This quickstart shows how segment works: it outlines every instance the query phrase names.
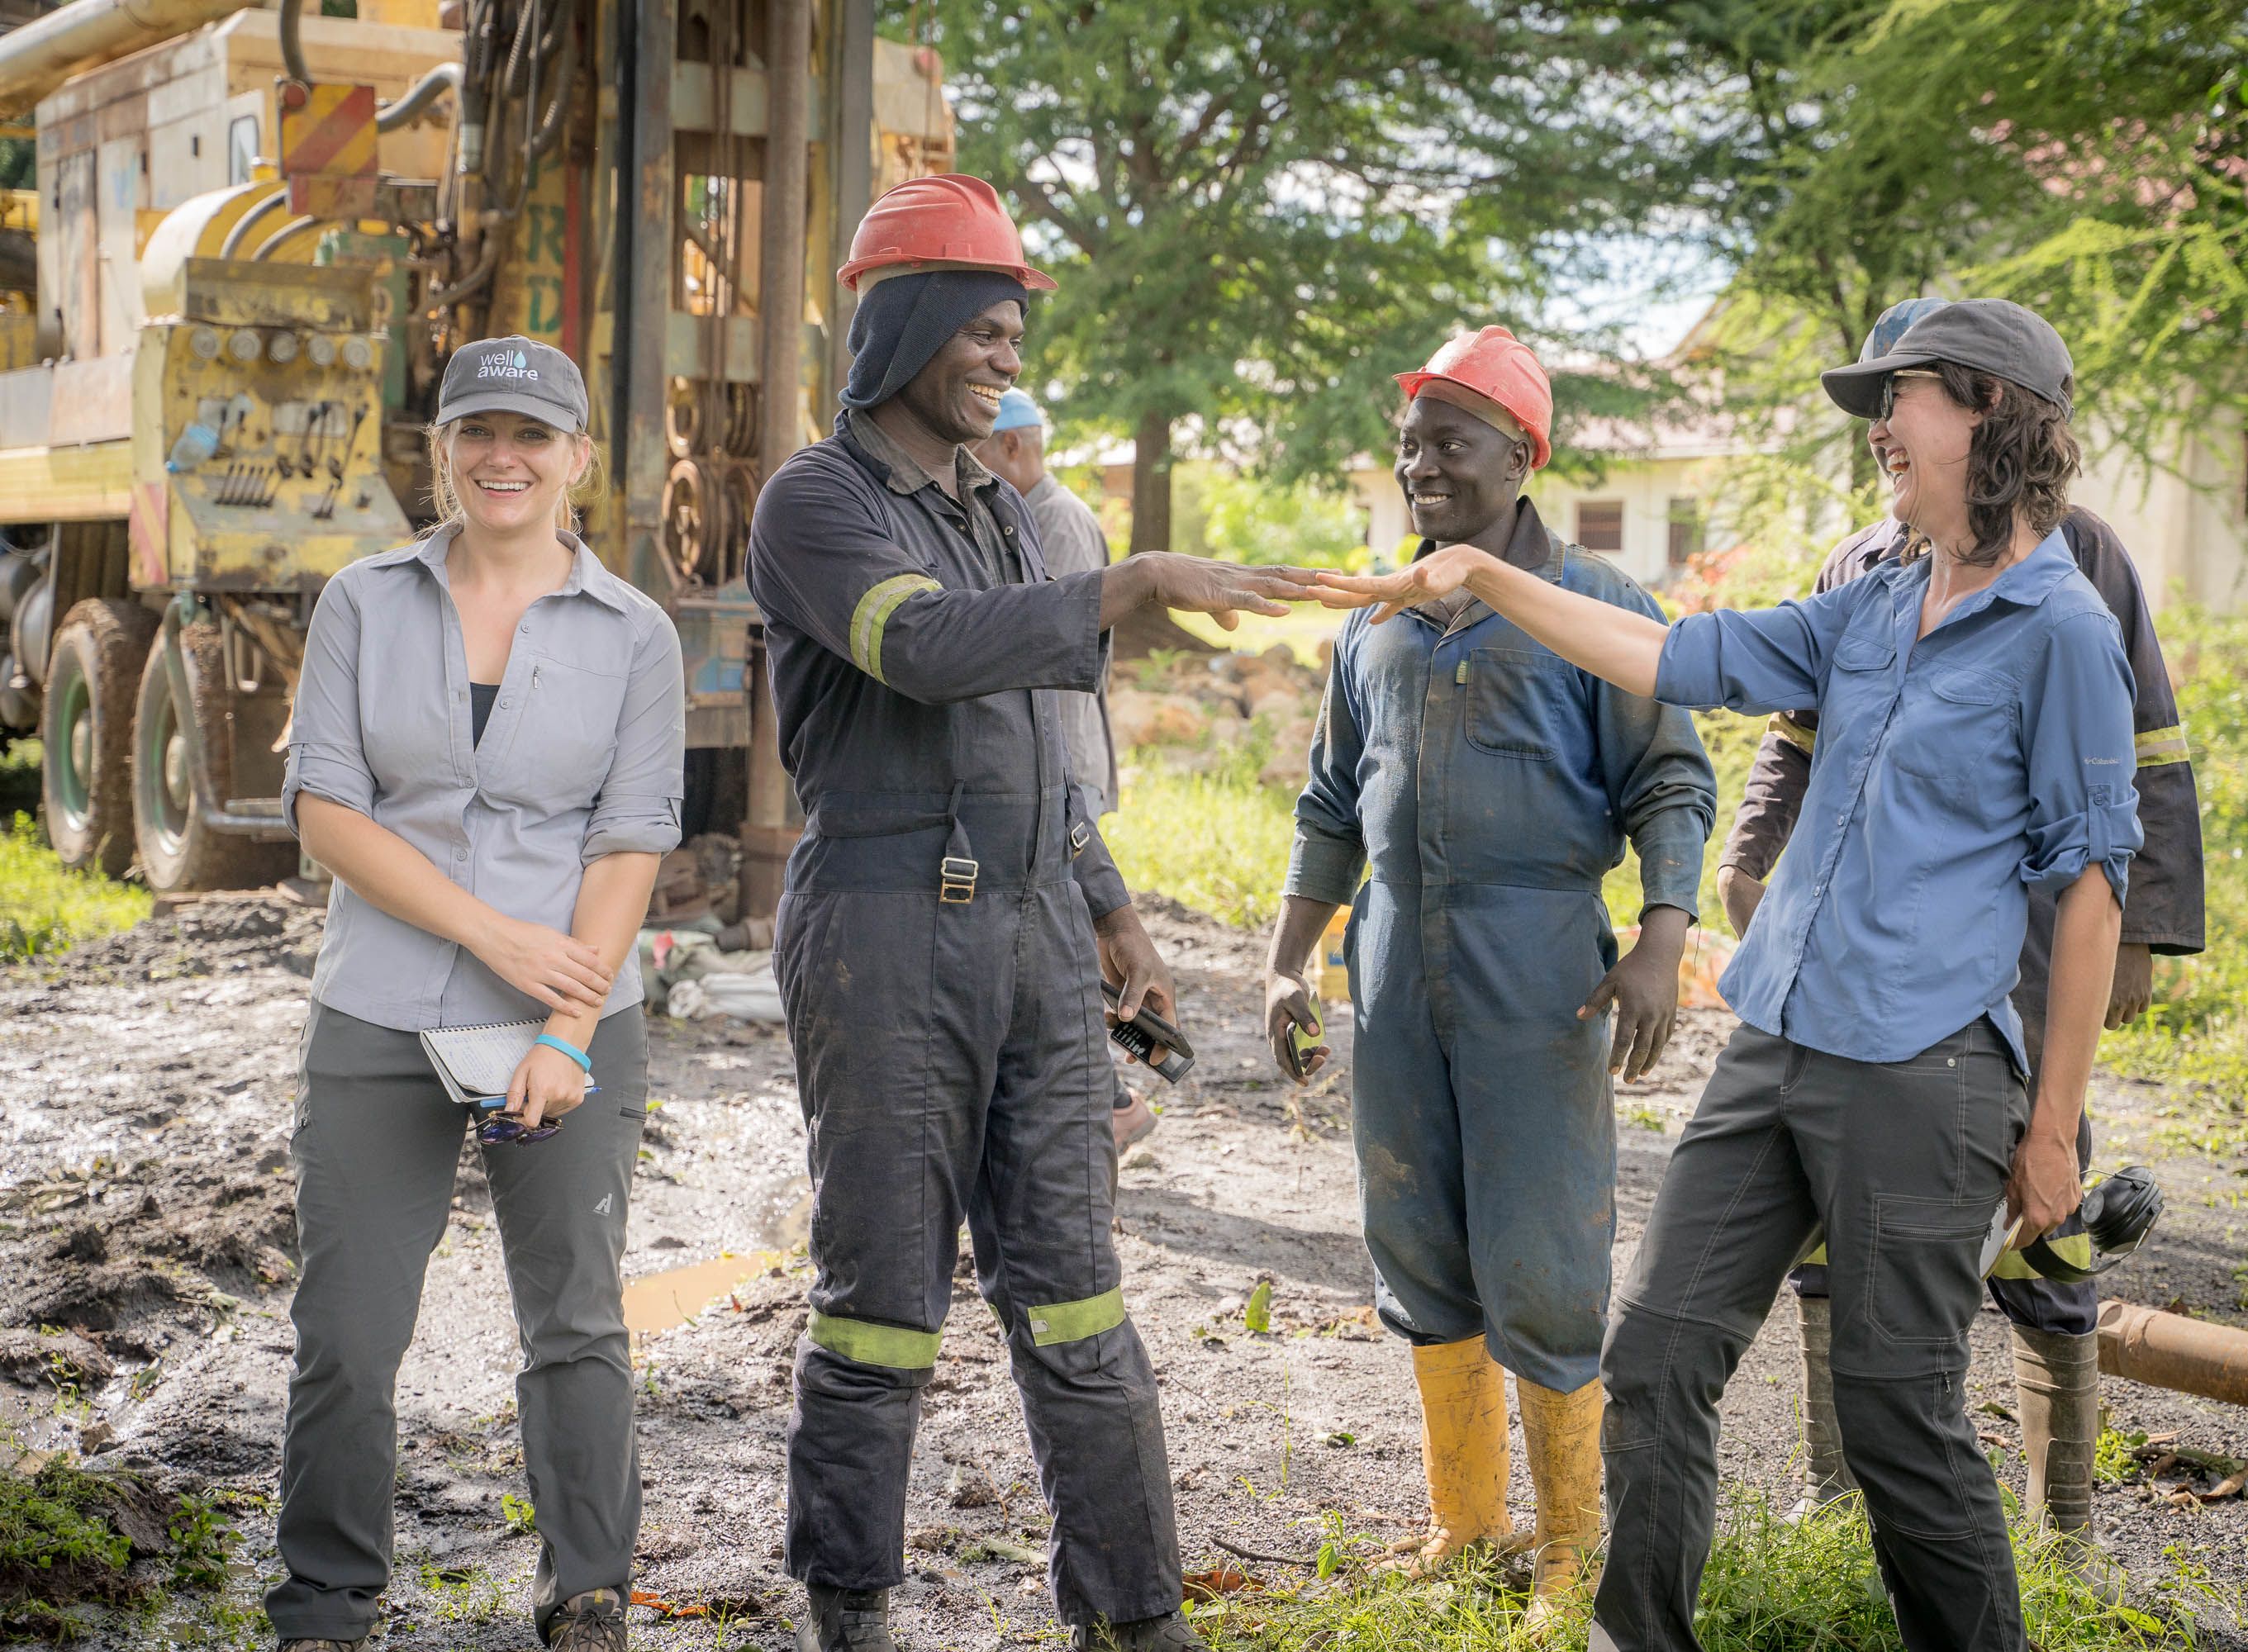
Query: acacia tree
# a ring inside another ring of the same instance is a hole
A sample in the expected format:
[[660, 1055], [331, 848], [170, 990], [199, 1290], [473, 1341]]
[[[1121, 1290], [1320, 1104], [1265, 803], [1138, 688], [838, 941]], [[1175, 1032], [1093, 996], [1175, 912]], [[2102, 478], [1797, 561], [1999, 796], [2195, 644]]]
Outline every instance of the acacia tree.
[[1032, 0], [1025, 5], [983, 0], [893, 1], [889, 21], [939, 47], [961, 120], [962, 166], [995, 181], [1061, 285], [1031, 316], [1036, 368], [1073, 425], [1130, 433], [1135, 444], [1132, 549], [1167, 547], [1174, 444], [1189, 427], [1213, 449], [1232, 430], [1253, 429], [1251, 459], [1286, 477], [1330, 473], [1352, 454], [1383, 443], [1395, 394], [1387, 378], [1461, 325], [1532, 319], [1552, 270], [1573, 252], [1572, 232], [1625, 228], [1670, 184], [1649, 149], [1629, 150], [1613, 79], [1629, 47], [1552, 9], [1490, 0]]
[[[2248, 18], [2184, 0], [1980, 0], [1970, 7], [1895, 0], [1622, 0], [1609, 14], [1668, 73], [1662, 100], [1691, 109], [1708, 136], [1683, 202], [1706, 243], [1734, 271], [1723, 322], [1708, 342], [1737, 404], [1770, 406], [1795, 400], [1814, 368], [1849, 356], [1884, 307], [1922, 293], [2012, 298], [2044, 312], [2068, 339], [2078, 365], [2079, 406], [2101, 416], [2102, 429], [2149, 456], [2215, 405], [2248, 402], [2239, 340], [2248, 330], [2248, 151], [2242, 140]], [[1849, 442], [1861, 483], [1873, 481], [1862, 443]]]

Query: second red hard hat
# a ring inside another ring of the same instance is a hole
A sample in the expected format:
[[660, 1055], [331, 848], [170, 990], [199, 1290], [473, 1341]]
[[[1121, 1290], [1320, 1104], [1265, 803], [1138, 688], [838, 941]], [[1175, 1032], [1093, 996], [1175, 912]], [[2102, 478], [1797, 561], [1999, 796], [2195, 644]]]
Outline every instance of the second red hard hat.
[[938, 175], [908, 181], [883, 195], [871, 205], [853, 238], [849, 259], [836, 272], [845, 288], [858, 291], [866, 278], [881, 271], [955, 268], [993, 270], [1009, 274], [1031, 291], [1053, 291], [1055, 280], [1027, 264], [1018, 230], [990, 183], [967, 175]]
[[1504, 326], [1489, 326], [1472, 334], [1457, 336], [1440, 346], [1421, 370], [1395, 375], [1408, 398], [1418, 394], [1424, 385], [1434, 378], [1447, 380], [1497, 403], [1518, 422], [1533, 443], [1532, 468], [1542, 468], [1550, 461], [1552, 404], [1550, 381], [1532, 351]]

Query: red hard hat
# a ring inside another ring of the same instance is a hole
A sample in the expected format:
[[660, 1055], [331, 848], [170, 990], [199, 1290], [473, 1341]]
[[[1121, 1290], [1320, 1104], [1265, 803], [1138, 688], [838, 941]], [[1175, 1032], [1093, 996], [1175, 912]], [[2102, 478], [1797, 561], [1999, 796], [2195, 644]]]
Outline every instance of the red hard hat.
[[1053, 291], [1053, 278], [1026, 265], [1019, 234], [993, 187], [983, 179], [963, 175], [939, 175], [907, 181], [874, 202], [853, 236], [848, 260], [836, 274], [844, 287], [859, 291], [863, 276], [878, 270], [951, 268], [991, 269], [1011, 275], [1030, 291]]
[[1504, 326], [1490, 326], [1471, 335], [1457, 336], [1440, 346], [1422, 370], [1395, 375], [1408, 397], [1416, 396], [1429, 380], [1442, 379], [1497, 403], [1519, 422], [1533, 442], [1532, 469], [1542, 468], [1550, 462], [1552, 405], [1550, 381], [1532, 353]]

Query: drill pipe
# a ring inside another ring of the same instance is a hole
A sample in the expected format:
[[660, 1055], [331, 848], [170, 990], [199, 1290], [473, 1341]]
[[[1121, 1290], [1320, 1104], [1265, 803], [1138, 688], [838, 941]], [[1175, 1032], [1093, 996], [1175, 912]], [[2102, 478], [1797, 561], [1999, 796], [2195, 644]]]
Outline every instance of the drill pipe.
[[2105, 1374], [2235, 1404], [2248, 1405], [2248, 1331], [2110, 1299], [2101, 1302], [2097, 1322], [2099, 1368]]

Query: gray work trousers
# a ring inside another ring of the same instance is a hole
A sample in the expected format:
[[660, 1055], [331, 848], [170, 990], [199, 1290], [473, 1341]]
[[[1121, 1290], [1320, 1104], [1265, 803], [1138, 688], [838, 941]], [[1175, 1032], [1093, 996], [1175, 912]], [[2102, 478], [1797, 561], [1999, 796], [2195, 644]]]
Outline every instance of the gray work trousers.
[[888, 1589], [902, 1580], [906, 1487], [923, 1389], [935, 1374], [963, 1218], [970, 1227], [980, 1288], [1001, 1320], [1052, 1527], [1048, 1573], [1058, 1613], [1066, 1622], [1133, 1621], [1176, 1609], [1182, 1580], [1156, 1386], [1148, 1355], [1124, 1309], [1113, 1237], [1111, 1067], [1087, 908], [1052, 834], [1030, 881], [1008, 885], [994, 871], [1027, 860], [1003, 806], [970, 823], [984, 873], [970, 901], [939, 901], [934, 873], [942, 840], [806, 838], [791, 873], [808, 867], [823, 888], [792, 889], [781, 901], [775, 958], [810, 1135], [812, 1321], [796, 1360], [796, 1407], [788, 1434], [787, 1567], [795, 1577], [831, 1588]]
[[1719, 1397], [1786, 1275], [1823, 1224], [1829, 1257], [1834, 1395], [1846, 1460], [1862, 1488], [1879, 1565], [1905, 1646], [1916, 1652], [2021, 1652], [2026, 1642], [1998, 1486], [1964, 1412], [1967, 1332], [1984, 1295], [1977, 1259], [2029, 1113], [2025, 1089], [2003, 1039], [1980, 1020], [1903, 1063], [1865, 1064], [1826, 1055], [1743, 1025], [1728, 1044], [1671, 1160], [1607, 1333], [1600, 1367], [1608, 1397], [1602, 1433], [1611, 1532], [1591, 1642], [1593, 1652], [1692, 1652], [1696, 1597], [1714, 1530]]
[[[282, 1450], [277, 1540], [286, 1575], [266, 1596], [267, 1613], [280, 1639], [355, 1639], [372, 1631], [392, 1565], [397, 1370], [414, 1333], [428, 1258], [446, 1230], [467, 1116], [435, 1079], [416, 1035], [363, 1022], [313, 1002], [301, 1042], [293, 1157], [302, 1271], [291, 1312], [297, 1342]], [[523, 1351], [517, 1390], [527, 1475], [540, 1541], [533, 1591], [533, 1618], [542, 1635], [562, 1603], [586, 1589], [626, 1589], [641, 1506], [620, 1274], [629, 1185], [647, 1112], [647, 1052], [644, 1018], [635, 1005], [601, 1020], [588, 1050], [598, 1089], [543, 1141], [483, 1148]]]

